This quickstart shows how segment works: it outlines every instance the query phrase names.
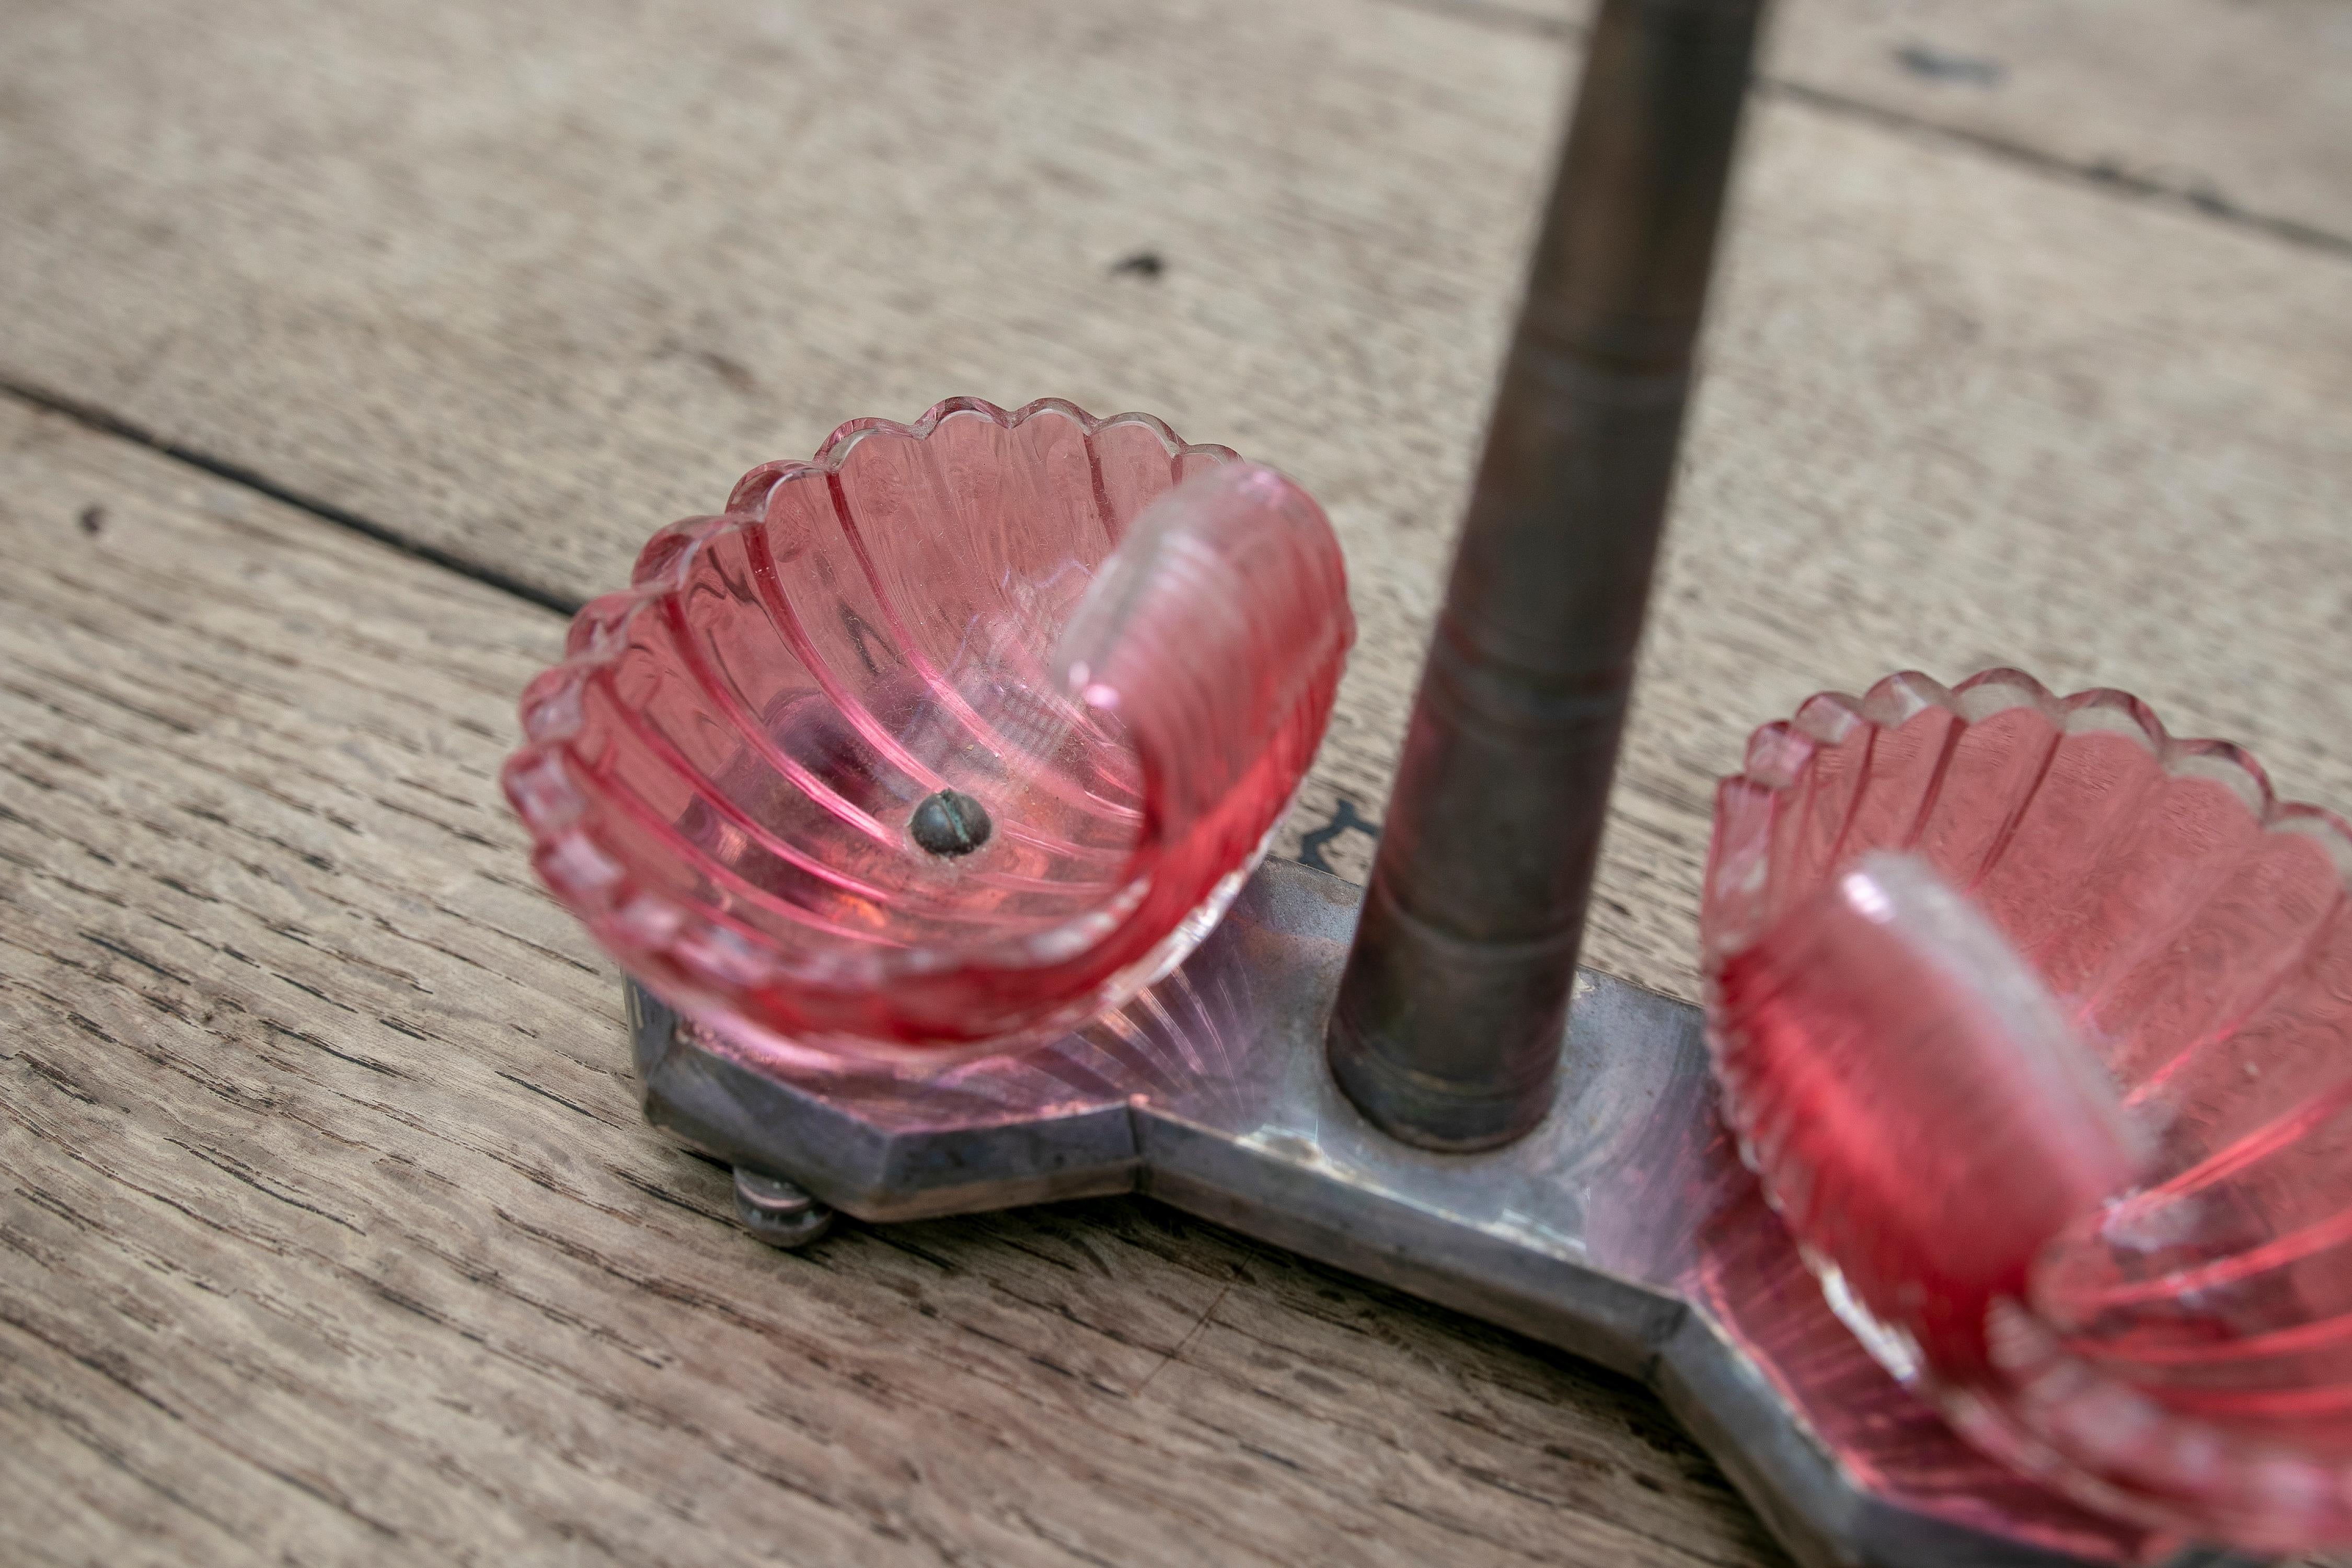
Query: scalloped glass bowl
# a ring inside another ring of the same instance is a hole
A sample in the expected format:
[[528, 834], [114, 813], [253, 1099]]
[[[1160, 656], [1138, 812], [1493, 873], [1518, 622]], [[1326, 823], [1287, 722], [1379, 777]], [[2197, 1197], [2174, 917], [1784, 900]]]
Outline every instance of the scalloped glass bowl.
[[[653, 535], [625, 591], [592, 602], [574, 620], [564, 662], [534, 680], [520, 703], [526, 743], [508, 763], [503, 784], [532, 837], [541, 877], [626, 969], [739, 1051], [795, 1067], [941, 1058], [1053, 1037], [1121, 1002], [1179, 962], [1223, 911], [1293, 796], [1324, 731], [1353, 628], [1338, 542], [1315, 502], [1282, 477], [1136, 414], [1098, 420], [1057, 399], [1007, 411], [955, 398], [909, 426], [866, 418], [844, 424], [809, 462], [770, 462], [744, 476], [720, 514], [685, 520]], [[981, 826], [943, 854], [919, 816], [929, 802]]]
[[[1752, 737], [1743, 772], [1720, 785], [1701, 917], [1710, 1032], [1731, 1124], [1832, 1301], [1890, 1370], [1931, 1398], [1973, 1442], [2092, 1506], [2157, 1527], [2261, 1550], [2299, 1550], [2352, 1533], [2352, 831], [2326, 811], [2276, 801], [2254, 760], [2227, 743], [2171, 739], [2143, 703], [2114, 690], [2056, 698], [2020, 672], [1992, 669], [1949, 690], [1916, 673], [1890, 677], [1862, 700], [1825, 693]], [[1933, 889], [1908, 893], [1884, 850], [1913, 856], [2006, 942], [1975, 966], [1905, 922]], [[2022, 963], [2028, 1012], [1993, 1019], [2001, 965]], [[2063, 1086], [2068, 1052], [2095, 1057], [2105, 1081], [2080, 1094]], [[1935, 994], [1955, 973], [1971, 976], [1965, 1006]]]

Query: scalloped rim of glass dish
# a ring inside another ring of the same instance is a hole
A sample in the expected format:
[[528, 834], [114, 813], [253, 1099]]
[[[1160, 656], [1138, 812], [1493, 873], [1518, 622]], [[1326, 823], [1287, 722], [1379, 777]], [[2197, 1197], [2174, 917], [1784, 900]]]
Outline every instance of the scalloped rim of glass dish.
[[[1941, 707], [1969, 726], [2021, 707], [2034, 708], [2063, 735], [2100, 731], [2139, 738], [2168, 775], [2217, 781], [2234, 794], [2263, 833], [2294, 833], [2318, 839], [2334, 863], [2346, 897], [2352, 897], [2352, 823], [2324, 806], [2279, 799], [2259, 761], [2235, 742], [2172, 736], [2147, 702], [2116, 688], [2094, 688], [2059, 698], [2024, 670], [1996, 666], [1948, 688], [1922, 672], [1904, 671], [1883, 678], [1860, 700], [1842, 691], [1820, 691], [1803, 701], [1790, 719], [1764, 724], [1751, 733], [1741, 772], [1721, 780], [1725, 788], [1744, 782], [1776, 795], [1801, 782], [1814, 744], [1841, 744], [1862, 724], [1889, 731], [1932, 707]], [[1890, 1374], [1927, 1399], [1978, 1447], [2087, 1507], [2146, 1526], [2199, 1535], [2210, 1526], [2140, 1491], [2125, 1489], [2079, 1466], [2049, 1438], [1973, 1389], [1939, 1384], [1905, 1331], [1878, 1320], [1852, 1292], [1833, 1260], [1801, 1245], [1799, 1251], [1832, 1309]], [[2178, 1415], [2063, 1352], [2027, 1302], [1995, 1301], [1995, 1335], [2038, 1361], [2033, 1383], [2057, 1374], [2186, 1438], [2196, 1436], [2220, 1449], [2242, 1445], [2200, 1420]], [[1709, 1052], [1718, 1054], [1711, 947], [1704, 963]], [[2339, 1491], [2352, 1497], [2352, 1460], [2327, 1467]], [[1738, 1140], [1740, 1160], [1753, 1172], [1759, 1168], [1744, 1139]], [[2289, 1462], [2306, 1472], [2322, 1468], [2297, 1457]], [[2267, 1467], [2250, 1461], [2245, 1471], [2267, 1475]], [[1780, 1203], [1767, 1184], [1764, 1193], [1778, 1213]]]
[[[782, 484], [835, 476], [856, 447], [877, 436], [925, 440], [950, 416], [979, 416], [1009, 431], [1045, 415], [1070, 420], [1089, 443], [1107, 427], [1136, 426], [1151, 433], [1171, 459], [1195, 455], [1223, 464], [1244, 461], [1234, 448], [1215, 443], [1188, 443], [1158, 416], [1134, 412], [1097, 417], [1064, 398], [1038, 398], [1010, 412], [983, 398], [959, 396], [940, 400], [910, 424], [863, 416], [836, 426], [810, 459], [773, 459], [756, 466], [737, 481], [721, 513], [687, 518], [657, 529], [639, 552], [629, 587], [593, 598], [572, 616], [564, 659], [533, 679], [521, 707], [525, 742], [508, 761], [503, 777], [539, 855], [562, 858], [582, 887], [598, 894], [593, 907], [572, 911], [609, 952], [622, 929], [667, 931], [661, 942], [689, 970], [762, 963], [794, 982], [867, 988], [965, 965], [1012, 968], [1056, 963], [1095, 940], [1142, 890], [1130, 881], [1101, 907], [1016, 940], [955, 949], [910, 948], [878, 952], [852, 970], [839, 963], [804, 971], [753, 949], [738, 933], [667, 897], [635, 885], [576, 825], [584, 803], [564, 769], [560, 749], [581, 725], [581, 689], [623, 653], [634, 617], [677, 594], [697, 554], [709, 541], [764, 523], [770, 500]], [[924, 1072], [1015, 1052], [1066, 1033], [1170, 972], [1213, 925], [1262, 858], [1288, 812], [1284, 810], [1255, 850], [1150, 952], [1034, 1026], [987, 1040], [899, 1044], [849, 1036], [808, 1043], [784, 1037], [693, 996], [677, 997], [710, 1039], [753, 1066], [780, 1067], [797, 1073]]]

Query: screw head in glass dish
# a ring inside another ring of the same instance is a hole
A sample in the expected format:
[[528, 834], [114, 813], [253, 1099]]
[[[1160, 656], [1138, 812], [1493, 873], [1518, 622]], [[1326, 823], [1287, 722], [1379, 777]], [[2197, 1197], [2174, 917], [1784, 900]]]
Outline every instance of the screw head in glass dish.
[[532, 681], [520, 704], [525, 740], [502, 777], [546, 884], [624, 966], [721, 1043], [756, 1062], [801, 1068], [942, 1060], [1051, 1037], [1116, 1005], [1174, 966], [1206, 932], [1263, 851], [1321, 741], [1353, 630], [1339, 547], [1319, 507], [1290, 480], [1219, 447], [1188, 445], [1148, 416], [1097, 419], [1057, 399], [1008, 412], [975, 399], [950, 399], [909, 426], [866, 418], [842, 425], [810, 461], [766, 463], [744, 476], [721, 513], [677, 522], [652, 536], [626, 591], [591, 602], [574, 620], [564, 662]]
[[1879, 1358], [1980, 1447], [2097, 1510], [2191, 1538], [2281, 1552], [2352, 1540], [2352, 828], [2328, 812], [2277, 801], [2258, 764], [2234, 745], [2172, 738], [2142, 702], [2114, 690], [2056, 698], [2026, 676], [2001, 668], [1947, 689], [1916, 673], [1891, 677], [1861, 700], [1828, 693], [1752, 737], [1744, 770], [1720, 785], [1700, 922], [1709, 1034], [1728, 1122], [1835, 1307]]

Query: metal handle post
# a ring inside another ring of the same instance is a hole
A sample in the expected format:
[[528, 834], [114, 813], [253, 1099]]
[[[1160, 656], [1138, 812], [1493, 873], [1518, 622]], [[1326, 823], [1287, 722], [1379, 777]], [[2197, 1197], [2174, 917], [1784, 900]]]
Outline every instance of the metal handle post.
[[1693, 355], [1762, 0], [1605, 0], [1597, 22], [1440, 618], [1418, 691], [1386, 825], [1328, 1038], [1337, 1081], [1371, 1120], [1396, 1136], [1427, 1147], [1469, 1150], [1507, 1142], [1534, 1126], [1550, 1102], [1565, 1016], [1692, 373]]

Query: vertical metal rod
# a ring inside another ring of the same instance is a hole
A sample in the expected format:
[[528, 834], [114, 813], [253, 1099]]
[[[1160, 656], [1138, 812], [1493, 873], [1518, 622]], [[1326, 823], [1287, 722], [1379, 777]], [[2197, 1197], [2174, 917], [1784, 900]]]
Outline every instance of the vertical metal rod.
[[1419, 689], [1386, 825], [1328, 1039], [1338, 1082], [1370, 1119], [1401, 1139], [1433, 1148], [1476, 1150], [1527, 1132], [1549, 1107], [1604, 815], [1692, 374], [1693, 355], [1762, 0], [1605, 0], [1598, 19], [1440, 618]]

